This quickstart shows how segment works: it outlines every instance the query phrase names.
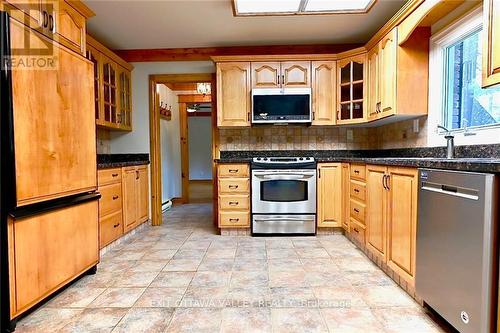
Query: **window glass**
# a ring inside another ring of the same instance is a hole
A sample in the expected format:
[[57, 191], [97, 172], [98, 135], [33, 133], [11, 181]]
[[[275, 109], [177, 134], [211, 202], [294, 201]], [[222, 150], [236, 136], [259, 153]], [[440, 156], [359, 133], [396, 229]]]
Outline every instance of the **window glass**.
[[459, 129], [469, 127], [474, 127], [492, 125], [500, 123], [500, 86], [494, 86], [486, 88], [481, 88], [482, 55], [481, 54], [481, 31], [479, 30], [474, 32], [452, 45], [447, 47], [445, 51], [445, 71], [446, 93], [444, 96], [444, 106], [443, 125], [449, 129]]

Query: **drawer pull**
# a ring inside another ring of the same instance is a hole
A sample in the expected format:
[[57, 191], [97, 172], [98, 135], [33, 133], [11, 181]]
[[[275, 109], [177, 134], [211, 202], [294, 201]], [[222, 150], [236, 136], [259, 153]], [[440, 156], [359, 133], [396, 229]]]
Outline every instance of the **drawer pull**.
[[120, 224], [121, 223], [118, 223], [112, 226], [115, 228], [117, 228]]
[[116, 195], [111, 198], [114, 200], [116, 200], [120, 197]]
[[361, 172], [358, 170], [354, 170], [354, 173], [359, 174]]
[[353, 228], [353, 230], [357, 233], [359, 233], [359, 230], [357, 228]]
[[353, 212], [359, 213], [359, 210], [356, 208], [352, 209], [355, 211]]
[[354, 192], [359, 193], [359, 189], [354, 189]]
[[117, 173], [113, 173], [112, 176], [113, 177], [118, 177], [118, 174]]
[[229, 185], [229, 187], [228, 185], [229, 189], [236, 189], [240, 186], [236, 185]]
[[229, 205], [235, 206], [239, 204], [239, 202], [235, 201], [231, 201], [230, 200]]
[[229, 221], [232, 222], [238, 222], [239, 220], [239, 218], [230, 218]]
[[238, 169], [229, 169], [228, 172], [231, 173], [236, 173], [240, 170]]

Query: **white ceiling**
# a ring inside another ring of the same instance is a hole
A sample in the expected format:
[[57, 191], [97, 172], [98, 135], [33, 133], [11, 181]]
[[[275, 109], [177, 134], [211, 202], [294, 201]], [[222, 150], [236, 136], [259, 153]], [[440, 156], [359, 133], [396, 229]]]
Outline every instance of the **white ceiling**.
[[406, 0], [378, 0], [368, 13], [364, 14], [282, 16], [252, 17], [233, 17], [231, 0], [160, 0], [152, 1], [130, 0], [87, 0], [86, 3], [97, 15], [88, 21], [88, 29], [91, 35], [113, 49], [140, 49], [233, 46], [309, 44], [364, 43], [392, 16], [402, 7]]

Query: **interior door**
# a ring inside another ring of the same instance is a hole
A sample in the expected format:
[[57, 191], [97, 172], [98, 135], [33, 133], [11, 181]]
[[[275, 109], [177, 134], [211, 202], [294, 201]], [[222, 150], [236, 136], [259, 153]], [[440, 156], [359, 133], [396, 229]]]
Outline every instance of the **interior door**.
[[367, 211], [366, 215], [367, 239], [367, 246], [373, 253], [385, 259], [386, 253], [386, 217], [387, 213], [386, 209], [387, 203], [387, 191], [384, 186], [384, 182], [387, 168], [382, 166], [367, 165], [366, 170], [367, 176], [366, 187], [366, 205]]
[[50, 51], [51, 47], [53, 56], [49, 55], [49, 59], [55, 60], [53, 67], [37, 68], [13, 68], [12, 73], [13, 110], [17, 202], [19, 206], [96, 189], [96, 152], [93, 67], [91, 62], [42, 36], [11, 18], [11, 44], [15, 55], [15, 50], [23, 49], [26, 36], [30, 37], [30, 45], [35, 53], [40, 48]]
[[312, 64], [312, 98], [313, 116], [312, 125], [335, 125], [336, 121], [336, 61], [314, 61]]

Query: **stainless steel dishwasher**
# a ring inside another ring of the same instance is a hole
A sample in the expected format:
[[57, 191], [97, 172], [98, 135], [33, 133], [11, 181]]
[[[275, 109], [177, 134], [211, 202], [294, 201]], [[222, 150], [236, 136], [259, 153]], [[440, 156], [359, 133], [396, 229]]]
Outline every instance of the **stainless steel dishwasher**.
[[425, 303], [438, 313], [459, 331], [463, 333], [490, 333], [494, 327], [494, 315], [497, 293], [497, 255], [496, 238], [498, 218], [498, 178], [491, 174], [423, 169], [419, 171], [419, 200], [416, 250], [416, 293], [423, 299]]

